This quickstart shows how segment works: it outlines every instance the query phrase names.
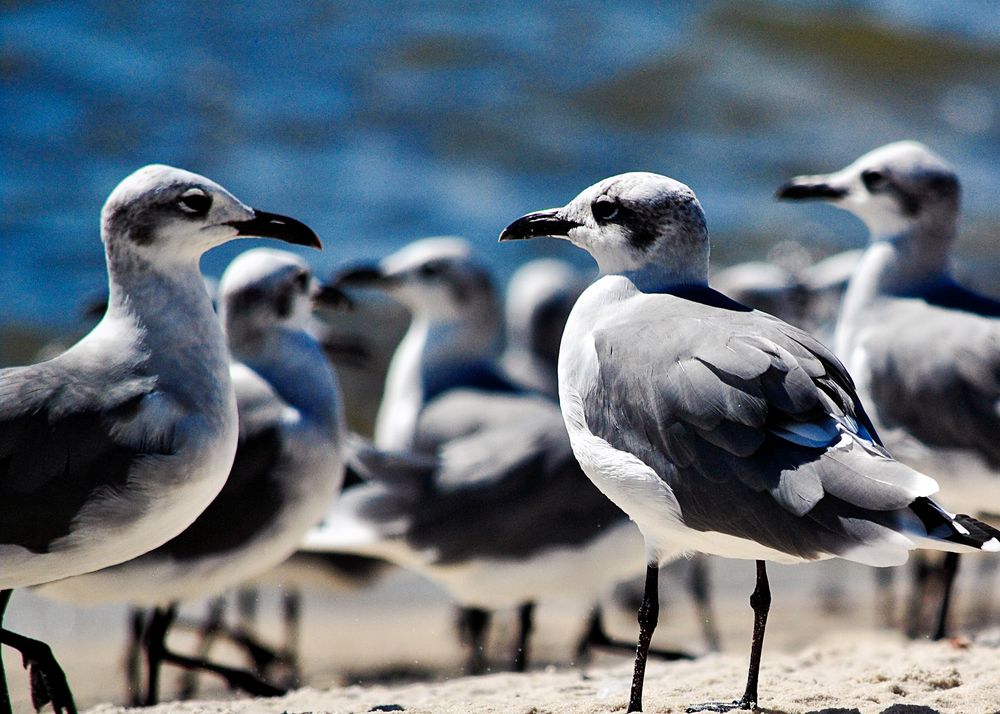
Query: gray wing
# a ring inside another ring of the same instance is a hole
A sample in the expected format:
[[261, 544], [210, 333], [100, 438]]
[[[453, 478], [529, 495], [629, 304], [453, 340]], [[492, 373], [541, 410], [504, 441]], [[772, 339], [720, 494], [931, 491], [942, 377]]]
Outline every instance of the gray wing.
[[225, 484], [214, 500], [187, 529], [174, 538], [143, 557], [147, 559], [161, 557], [177, 560], [198, 559], [206, 556], [239, 549], [272, 524], [285, 504], [287, 495], [282, 483], [281, 465], [287, 457], [282, 422], [290, 410], [268, 383], [251, 370], [238, 363], [232, 365], [231, 371], [239, 415], [239, 438], [233, 464]]
[[499, 427], [543, 414], [558, 413], [558, 408], [551, 399], [540, 396], [491, 392], [472, 389], [457, 388], [448, 391], [430, 402], [420, 413], [414, 448], [418, 452], [433, 453], [451, 440], [468, 436], [480, 431]]
[[582, 472], [573, 456], [560, 412], [554, 407], [524, 415], [520, 422], [509, 422], [450, 442], [440, 451], [440, 461], [434, 468], [402, 467], [395, 474], [375, 476], [376, 482], [358, 487], [343, 497], [372, 526], [405, 541], [415, 552], [433, 552], [438, 565], [478, 558], [524, 558], [550, 547], [586, 542], [602, 533], [601, 529], [627, 520], [627, 516], [599, 492]]
[[920, 300], [894, 299], [880, 302], [871, 319], [878, 322], [863, 331], [862, 340], [870, 377], [867, 381], [880, 427], [902, 429], [931, 447], [962, 448], [978, 453], [994, 466], [1000, 468], [1000, 367], [1000, 320], [962, 311], [932, 306]]
[[680, 506], [685, 524], [695, 530], [714, 531], [752, 540], [805, 559], [843, 551], [876, 538], [893, 519], [890, 512], [906, 507], [914, 498], [936, 490], [935, 482], [891, 460], [881, 446], [855, 392], [851, 379], [834, 355], [807, 333], [762, 313], [666, 295], [652, 296], [641, 315], [617, 317], [615, 325], [594, 332], [600, 374], [590, 394], [583, 394], [587, 428], [619, 449], [636, 455], [669, 484]]
[[90, 500], [115, 497], [115, 492], [125, 487], [132, 466], [146, 456], [172, 454], [173, 424], [146, 424], [139, 416], [145, 400], [156, 391], [152, 379], [112, 373], [97, 375], [90, 381], [76, 370], [67, 369], [59, 357], [43, 364], [0, 370], [0, 543], [19, 545], [37, 554], [50, 551], [54, 542], [68, 534], [74, 519]]

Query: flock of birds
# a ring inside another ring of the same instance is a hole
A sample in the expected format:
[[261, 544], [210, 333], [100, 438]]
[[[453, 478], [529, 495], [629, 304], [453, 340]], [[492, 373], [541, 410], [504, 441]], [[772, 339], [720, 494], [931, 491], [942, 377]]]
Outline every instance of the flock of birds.
[[[755, 560], [754, 625], [747, 685], [739, 700], [696, 705], [692, 710], [754, 709], [770, 594], [765, 561], [793, 563], [838, 557], [878, 567], [900, 565], [914, 548], [944, 551], [938, 636], [945, 633], [950, 587], [962, 552], [999, 551], [997, 471], [1000, 457], [1000, 304], [955, 283], [947, 264], [959, 212], [959, 183], [952, 169], [920, 143], [900, 142], [875, 150], [833, 175], [796, 177], [778, 190], [781, 200], [823, 199], [862, 218], [872, 235], [868, 249], [838, 263], [836, 279], [818, 278], [810, 295], [845, 290], [833, 333], [802, 322], [832, 343], [739, 301], [739, 275], [709, 281], [709, 240], [704, 213], [690, 187], [655, 173], [628, 173], [602, 180], [560, 208], [529, 213], [502, 229], [501, 242], [548, 236], [568, 240], [593, 255], [602, 276], [588, 286], [565, 265], [545, 260], [526, 270], [509, 288], [509, 346], [505, 350], [502, 310], [488, 275], [461, 239], [420, 240], [371, 265], [353, 267], [321, 286], [298, 255], [260, 247], [242, 254], [224, 271], [215, 308], [197, 264], [203, 251], [245, 235], [320, 248], [315, 232], [293, 219], [252, 209], [208, 178], [158, 164], [140, 169], [115, 187], [100, 215], [110, 289], [105, 315], [91, 333], [52, 360], [0, 372], [0, 623], [13, 589], [25, 587], [74, 603], [117, 601], [150, 611], [134, 616], [133, 660], [146, 655], [146, 687], [131, 673], [136, 702], [155, 703], [161, 663], [205, 669], [256, 695], [284, 691], [261, 674], [170, 651], [165, 642], [179, 601], [219, 593], [278, 572], [331, 570], [363, 583], [380, 569], [357, 564], [375, 558], [415, 570], [442, 586], [462, 608], [472, 671], [482, 671], [482, 641], [492, 610], [518, 608], [520, 629], [513, 668], [526, 667], [535, 601], [568, 591], [595, 604], [612, 585], [645, 574], [629, 711], [641, 711], [645, 666], [658, 616], [658, 572], [665, 561], [700, 553]], [[317, 302], [340, 308], [361, 290], [379, 290], [406, 306], [411, 322], [391, 359], [372, 442], [346, 431], [343, 388], [329, 359], [329, 332], [312, 315]], [[0, 628], [0, 642], [21, 652], [35, 707], [75, 712], [72, 690], [46, 644]], [[802, 284], [749, 285], [746, 296], [799, 323]], [[612, 644], [596, 613], [581, 646]], [[696, 557], [693, 597], [707, 611], [707, 587]], [[938, 483], [941, 478], [946, 500], [975, 515], [955, 515], [933, 499]], [[11, 698], [0, 670], [0, 712], [11, 710]], [[243, 642], [263, 662], [259, 643]]]

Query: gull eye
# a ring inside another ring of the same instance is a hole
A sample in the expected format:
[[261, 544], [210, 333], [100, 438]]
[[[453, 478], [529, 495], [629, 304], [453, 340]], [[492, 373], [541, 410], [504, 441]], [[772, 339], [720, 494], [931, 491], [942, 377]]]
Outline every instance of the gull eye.
[[886, 175], [879, 170], [869, 169], [862, 172], [861, 178], [866, 188], [870, 193], [874, 193], [884, 188], [888, 182]]
[[192, 188], [181, 195], [177, 202], [178, 207], [184, 212], [191, 215], [205, 215], [211, 207], [212, 199], [202, 189]]
[[293, 280], [294, 287], [298, 292], [303, 293], [307, 292], [309, 285], [309, 275], [304, 271], [296, 274]]
[[420, 266], [418, 271], [420, 276], [426, 278], [432, 278], [438, 276], [441, 272], [440, 266], [432, 263], [428, 263]]
[[600, 222], [605, 222], [615, 219], [619, 214], [619, 205], [614, 201], [606, 197], [602, 197], [595, 201], [591, 206], [592, 212], [596, 220]]

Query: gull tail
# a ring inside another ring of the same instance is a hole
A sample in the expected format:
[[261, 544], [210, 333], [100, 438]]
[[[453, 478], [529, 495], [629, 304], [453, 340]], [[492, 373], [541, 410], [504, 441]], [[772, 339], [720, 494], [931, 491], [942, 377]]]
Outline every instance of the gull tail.
[[1000, 530], [965, 514], [952, 515], [933, 500], [920, 496], [909, 505], [909, 511], [919, 519], [920, 527], [908, 530], [908, 535], [915, 536], [920, 547], [957, 552], [981, 551], [1000, 552]]

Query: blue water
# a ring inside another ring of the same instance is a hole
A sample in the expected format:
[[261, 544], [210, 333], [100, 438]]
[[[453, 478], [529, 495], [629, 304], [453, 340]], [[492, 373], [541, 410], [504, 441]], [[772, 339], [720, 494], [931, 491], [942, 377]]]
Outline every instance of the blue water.
[[[825, 207], [779, 205], [770, 198], [778, 183], [796, 173], [833, 170], [879, 144], [907, 137], [924, 141], [957, 166], [966, 188], [960, 255], [987, 285], [1000, 267], [994, 229], [1000, 208], [1000, 10], [991, 2], [772, 2], [634, 3], [612, 9], [599, 2], [523, 4], [499, 0], [469, 8], [467, 3], [266, 2], [6, 2], [0, 20], [0, 279], [3, 289], [0, 324], [52, 330], [73, 327], [82, 302], [102, 292], [105, 276], [97, 220], [102, 201], [120, 179], [144, 163], [164, 162], [207, 174], [250, 204], [310, 222], [325, 240], [328, 250], [307, 256], [321, 273], [344, 261], [384, 254], [412, 239], [432, 234], [465, 234], [500, 276], [531, 256], [556, 253], [586, 265], [587, 257], [553, 241], [497, 247], [498, 230], [523, 212], [564, 203], [586, 185], [611, 174], [639, 168], [669, 174], [693, 186], [707, 210], [717, 265], [762, 256], [779, 240], [798, 239], [820, 253], [860, 244], [864, 232], [856, 222]], [[204, 259], [205, 272], [217, 274], [247, 242], [216, 250]]]

